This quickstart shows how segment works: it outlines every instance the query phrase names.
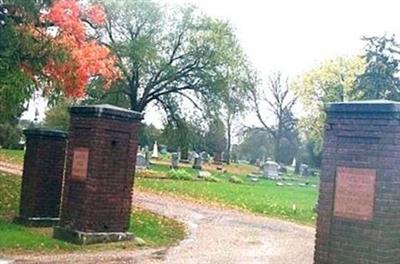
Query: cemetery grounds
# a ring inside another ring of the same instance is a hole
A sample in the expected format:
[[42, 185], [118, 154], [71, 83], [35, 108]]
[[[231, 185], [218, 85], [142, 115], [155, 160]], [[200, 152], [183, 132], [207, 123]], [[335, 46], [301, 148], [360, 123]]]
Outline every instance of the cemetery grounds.
[[[252, 214], [271, 217], [314, 227], [316, 218], [314, 207], [317, 200], [318, 188], [318, 177], [311, 176], [307, 178], [295, 176], [290, 169], [280, 181], [272, 181], [261, 178], [254, 182], [248, 175], [258, 169], [254, 166], [243, 164], [237, 164], [225, 165], [223, 172], [218, 170], [216, 165], [211, 164], [203, 164], [203, 170], [210, 171], [211, 177], [207, 180], [197, 178], [198, 171], [191, 168], [191, 164], [180, 164], [179, 172], [187, 176], [180, 179], [173, 176], [169, 168], [170, 158], [166, 156], [154, 161], [153, 159], [149, 169], [136, 171], [135, 189], [141, 191], [180, 199], [202, 204], [209, 204], [236, 209]], [[56, 240], [51, 238], [51, 229], [42, 228], [36, 229], [21, 227], [10, 222], [18, 211], [18, 203], [20, 187], [20, 178], [6, 173], [0, 173], [0, 185], [2, 192], [0, 199], [0, 230], [2, 234], [0, 241], [0, 247], [2, 251], [17, 253], [22, 252], [29, 252], [52, 251], [57, 252], [81, 250], [91, 251], [109, 249], [123, 249], [139, 247], [137, 245], [127, 242], [104, 245], [78, 246]], [[145, 241], [147, 246], [154, 247], [169, 246], [184, 238], [185, 232], [183, 225], [179, 222], [135, 207], [130, 230]], [[23, 164], [23, 151], [2, 149], [0, 153], [0, 161], [19, 165]]]

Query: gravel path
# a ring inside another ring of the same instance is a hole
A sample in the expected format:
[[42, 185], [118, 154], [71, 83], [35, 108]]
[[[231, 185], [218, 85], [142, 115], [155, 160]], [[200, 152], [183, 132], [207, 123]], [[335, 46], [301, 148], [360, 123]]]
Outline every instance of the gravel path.
[[202, 204], [193, 203], [174, 198], [156, 195], [150, 193], [134, 192], [134, 204], [163, 215], [183, 221], [187, 225], [189, 236], [176, 247], [159, 249], [150, 249], [131, 251], [115, 251], [96, 253], [72, 253], [48, 256], [44, 255], [30, 255], [13, 257], [16, 263], [132, 263], [151, 264], [155, 263], [182, 264], [201, 264], [205, 263], [216, 264], [247, 264], [256, 263], [291, 264], [312, 264], [315, 229], [282, 221]]
[[136, 196], [135, 202], [139, 205], [161, 214], [182, 220], [188, 225], [190, 235], [179, 246], [169, 249], [163, 259], [164, 263], [219, 263], [223, 264], [232, 263], [246, 263], [307, 264], [312, 263], [315, 229], [286, 222], [224, 209], [187, 202], [167, 197], [161, 198], [153, 194], [141, 193]]
[[0, 160], [0, 170], [4, 172], [13, 174], [18, 175], [22, 175], [22, 166], [13, 164]]

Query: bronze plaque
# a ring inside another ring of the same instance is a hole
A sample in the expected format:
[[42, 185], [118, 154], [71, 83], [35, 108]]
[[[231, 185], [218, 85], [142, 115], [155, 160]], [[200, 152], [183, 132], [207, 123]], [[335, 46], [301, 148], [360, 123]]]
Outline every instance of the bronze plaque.
[[87, 148], [74, 148], [73, 154], [72, 173], [72, 179], [74, 180], [81, 181], [85, 181], [87, 176], [88, 163], [89, 153], [89, 149]]
[[336, 184], [334, 206], [334, 214], [335, 216], [359, 220], [372, 220], [373, 216], [375, 192], [376, 170], [372, 169], [351, 168], [345, 167], [337, 167]]

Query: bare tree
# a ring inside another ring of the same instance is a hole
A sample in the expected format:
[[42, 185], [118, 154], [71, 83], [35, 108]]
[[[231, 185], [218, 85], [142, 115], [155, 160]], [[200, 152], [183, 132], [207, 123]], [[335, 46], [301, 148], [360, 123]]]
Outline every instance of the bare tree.
[[[279, 158], [281, 140], [284, 136], [286, 131], [293, 130], [295, 121], [292, 113], [292, 109], [296, 102], [296, 98], [290, 96], [288, 80], [283, 80], [280, 72], [277, 72], [269, 77], [268, 81], [267, 94], [262, 93], [259, 89], [255, 88], [251, 90], [251, 99], [252, 105], [260, 122], [263, 127], [253, 128], [253, 129], [265, 131], [271, 135], [274, 141], [274, 154], [273, 159], [278, 162]], [[271, 125], [266, 119], [272, 115], [273, 119], [273, 123]], [[268, 106], [265, 110], [261, 108], [264, 104]]]
[[225, 160], [227, 164], [230, 164], [231, 156], [232, 135], [233, 131], [233, 124], [240, 112], [239, 104], [235, 103], [233, 98], [229, 96], [228, 96], [225, 103], [224, 104], [223, 108], [221, 108], [221, 114], [220, 112], [221, 119], [224, 123], [226, 131], [226, 160]]

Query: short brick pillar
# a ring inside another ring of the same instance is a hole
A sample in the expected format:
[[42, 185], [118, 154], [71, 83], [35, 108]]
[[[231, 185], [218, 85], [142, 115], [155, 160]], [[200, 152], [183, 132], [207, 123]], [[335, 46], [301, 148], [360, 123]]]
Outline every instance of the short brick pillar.
[[98, 105], [96, 106], [87, 106], [71, 107], [70, 112], [70, 121], [69, 142], [67, 151], [66, 172], [63, 194], [60, 225], [54, 229], [54, 237], [60, 239], [79, 244], [86, 244], [117, 241], [128, 240], [132, 239], [132, 234], [128, 233], [130, 219], [135, 166], [138, 144], [138, 133], [142, 114], [108, 105]]
[[399, 263], [400, 259], [400, 103], [388, 101], [365, 101], [363, 102], [337, 103], [328, 104], [326, 110], [327, 114], [322, 157], [320, 190], [318, 208], [318, 216], [314, 264], [359, 264], [363, 263], [374, 264], [390, 264]]
[[34, 226], [50, 226], [57, 223], [59, 219], [62, 185], [63, 180], [67, 134], [61, 131], [42, 129], [28, 129], [23, 131], [26, 137], [26, 148], [22, 180], [19, 216], [15, 220], [17, 223]]

